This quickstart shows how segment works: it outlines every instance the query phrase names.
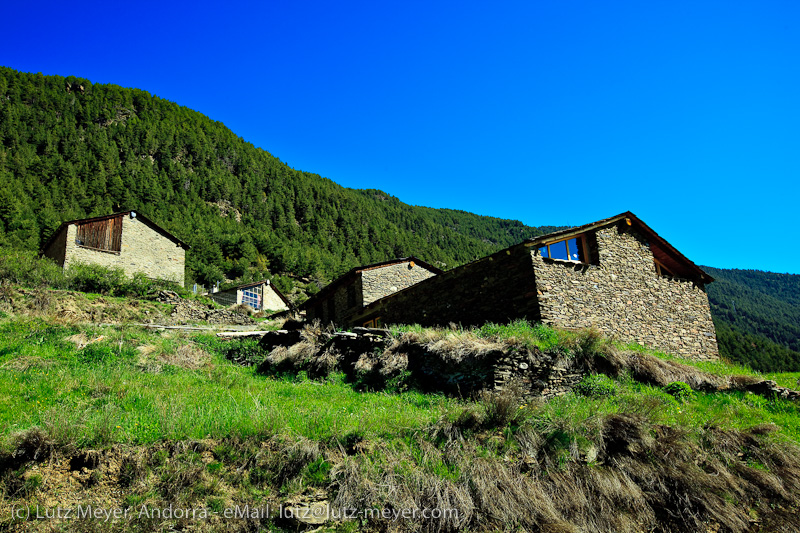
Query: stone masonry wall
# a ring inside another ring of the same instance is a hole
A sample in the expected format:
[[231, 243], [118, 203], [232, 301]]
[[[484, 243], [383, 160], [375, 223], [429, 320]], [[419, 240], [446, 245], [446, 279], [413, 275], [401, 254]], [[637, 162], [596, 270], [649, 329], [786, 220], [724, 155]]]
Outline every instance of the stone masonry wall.
[[183, 284], [184, 280], [185, 250], [174, 242], [154, 230], [146, 224], [136, 219], [132, 219], [128, 216], [123, 216], [123, 225], [121, 241], [121, 251], [117, 253], [99, 251], [81, 247], [75, 243], [77, 229], [74, 224], [68, 226], [64, 267], [66, 268], [73, 263], [92, 263], [111, 268], [120, 268], [129, 276], [140, 271], [150, 278], [168, 280]]
[[[356, 276], [354, 280], [349, 283], [344, 283], [336, 288], [333, 292], [323, 299], [318, 302], [312, 307], [308, 308], [306, 312], [307, 320], [311, 321], [319, 319], [324, 325], [333, 322], [338, 325], [342, 325], [349, 324], [349, 320], [352, 315], [361, 309], [361, 281], [360, 276]], [[354, 285], [356, 300], [354, 306], [349, 306], [347, 296], [349, 287]], [[333, 314], [331, 314], [330, 301], [334, 302]]]
[[355, 318], [361, 323], [371, 318], [380, 317], [384, 324], [398, 323], [411, 324], [417, 323], [424, 326], [445, 325], [452, 322], [464, 325], [481, 325], [487, 322], [507, 322], [512, 319], [526, 317], [532, 320], [538, 319], [538, 305], [530, 254], [525, 246], [519, 245], [425, 280], [402, 291], [379, 300]]
[[284, 301], [276, 294], [274, 289], [271, 284], [266, 284], [263, 289], [263, 310], [280, 311], [288, 310], [288, 307]]
[[662, 277], [655, 272], [653, 255], [646, 240], [633, 229], [626, 226], [614, 226], [596, 231], [599, 265], [585, 265], [544, 258], [531, 251], [540, 303], [541, 320], [556, 327], [569, 328], [582, 328], [593, 327], [618, 340], [636, 343], [685, 357], [713, 360], [718, 359], [718, 348], [707, 295], [703, 286], [690, 281]]
[[363, 303], [360, 305], [365, 306], [381, 298], [416, 284], [435, 275], [435, 274], [417, 264], [412, 267], [409, 260], [405, 262], [361, 271]]
[[[353, 325], [360, 326], [363, 322], [352, 319], [362, 312], [363, 307], [378, 299], [408, 287], [436, 275], [419, 265], [409, 268], [410, 260], [406, 262], [365, 270], [357, 274], [352, 282], [342, 284], [317, 305], [307, 310], [307, 316], [309, 320], [320, 319], [322, 323], [333, 322], [338, 325]], [[355, 293], [355, 305], [349, 305], [348, 292], [352, 286]], [[332, 299], [336, 307], [331, 315], [329, 303]]]

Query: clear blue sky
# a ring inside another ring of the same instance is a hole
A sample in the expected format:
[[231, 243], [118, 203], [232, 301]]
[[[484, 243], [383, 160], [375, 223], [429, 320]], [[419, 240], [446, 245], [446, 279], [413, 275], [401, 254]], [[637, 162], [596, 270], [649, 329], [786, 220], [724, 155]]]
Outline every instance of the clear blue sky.
[[800, 1], [657, 1], [531, 0], [524, 2], [270, 2], [229, 5], [218, 2], [6, 2], [0, 24], [0, 64], [23, 71], [86, 77], [94, 82], [141, 88], [221, 121], [246, 140], [271, 152], [294, 168], [318, 173], [348, 187], [382, 189], [411, 204], [459, 209], [541, 225], [578, 225], [630, 209], [695, 262], [712, 266], [800, 273], [800, 254], [796, 239], [800, 164]]

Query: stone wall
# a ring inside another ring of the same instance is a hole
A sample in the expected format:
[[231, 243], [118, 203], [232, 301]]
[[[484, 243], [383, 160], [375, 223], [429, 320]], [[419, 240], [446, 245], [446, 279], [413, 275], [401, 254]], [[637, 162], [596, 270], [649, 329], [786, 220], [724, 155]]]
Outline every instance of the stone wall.
[[599, 258], [596, 265], [586, 265], [544, 258], [531, 251], [540, 304], [540, 317], [543, 322], [562, 328], [581, 328], [594, 327], [610, 337], [625, 342], [633, 342], [680, 356], [713, 360], [718, 358], [716, 335], [704, 286], [691, 281], [662, 277], [655, 273], [653, 255], [646, 240], [631, 227], [616, 225], [596, 231]]
[[[378, 267], [356, 272], [352, 279], [340, 284], [331, 294], [307, 310], [308, 321], [318, 319], [324, 323], [333, 322], [338, 325], [347, 326], [359, 326], [364, 323], [358, 318], [363, 311], [363, 307], [385, 296], [396, 292], [434, 276], [434, 273], [417, 264], [412, 267], [409, 260], [405, 262]], [[354, 300], [347, 295], [349, 291], [353, 291]], [[334, 301], [334, 308], [331, 314], [330, 301]]]
[[[441, 392], [462, 397], [470, 397], [481, 391], [502, 390], [512, 386], [519, 387], [524, 397], [548, 399], [568, 393], [589, 372], [583, 359], [561, 353], [547, 353], [535, 348], [501, 346], [484, 351], [477, 345], [472, 353], [464, 353], [465, 346], [455, 346], [452, 351], [432, 349], [426, 343], [387, 336], [384, 330], [365, 328], [354, 328], [355, 332], [322, 333], [316, 340], [316, 345], [311, 348], [301, 331], [276, 331], [265, 333], [260, 344], [270, 354], [260, 367], [260, 371], [306, 371], [311, 378], [320, 378], [332, 371], [343, 371], [352, 381], [359, 381], [379, 390], [404, 374], [409, 374], [414, 387], [427, 392]], [[292, 351], [294, 346], [303, 343], [302, 350], [316, 353], [299, 358], [286, 358], [286, 350]], [[233, 358], [242, 364], [252, 364], [246, 357]], [[272, 354], [273, 349], [281, 347], [279, 351]]]
[[266, 284], [263, 289], [263, 310], [278, 311], [288, 310], [289, 308], [284, 301], [275, 291], [275, 290], [271, 284]]
[[77, 231], [75, 224], [68, 225], [65, 246], [65, 268], [74, 263], [92, 263], [111, 268], [120, 268], [129, 276], [140, 271], [149, 278], [169, 280], [184, 285], [185, 250], [173, 241], [159, 233], [143, 222], [126, 215], [123, 217], [123, 225], [120, 252], [105, 252], [82, 247], [75, 243]]
[[483, 324], [487, 322], [507, 322], [512, 319], [526, 317], [532, 320], [538, 319], [538, 305], [530, 253], [524, 245], [518, 245], [487, 257], [425, 280], [402, 291], [375, 302], [356, 318], [362, 322], [379, 316], [385, 324], [393, 323], [418, 324], [426, 326], [447, 324], [453, 322], [466, 326]]
[[[346, 325], [350, 323], [350, 318], [361, 309], [362, 305], [361, 280], [360, 275], [356, 274], [352, 279], [346, 281], [335, 288], [335, 290], [306, 310], [306, 316], [308, 321], [319, 320], [325, 324], [332, 322], [338, 325]], [[355, 305], [348, 305], [348, 292], [351, 286], [355, 294]], [[331, 301], [333, 301], [333, 313], [331, 313]]]
[[362, 297], [363, 301], [361, 305], [365, 306], [379, 299], [416, 284], [436, 275], [418, 264], [411, 265], [411, 261], [404, 262], [361, 271]]

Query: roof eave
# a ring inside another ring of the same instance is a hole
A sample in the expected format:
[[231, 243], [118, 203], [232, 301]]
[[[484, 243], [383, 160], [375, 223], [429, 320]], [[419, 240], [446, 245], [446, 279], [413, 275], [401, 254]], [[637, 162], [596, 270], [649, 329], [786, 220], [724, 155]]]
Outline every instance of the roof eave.
[[665, 249], [688, 267], [705, 283], [711, 283], [715, 279], [705, 272], [640, 219], [633, 212], [627, 211], [618, 215], [580, 226], [563, 230], [534, 238], [524, 240], [525, 246], [532, 246], [540, 244], [546, 244], [567, 238], [576, 235], [604, 227], [610, 226], [623, 220], [628, 219], [635, 223], [648, 234], [650, 240], [656, 240], [663, 245]]

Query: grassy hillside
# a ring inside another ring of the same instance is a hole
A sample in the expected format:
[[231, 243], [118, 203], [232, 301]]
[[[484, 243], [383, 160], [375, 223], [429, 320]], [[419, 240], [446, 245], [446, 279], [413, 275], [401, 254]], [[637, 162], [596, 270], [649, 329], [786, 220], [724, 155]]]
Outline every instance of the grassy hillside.
[[[452, 531], [533, 530], [559, 532], [777, 531], [797, 529], [800, 486], [800, 415], [796, 402], [738, 391], [700, 392], [647, 381], [666, 368], [656, 356], [612, 345], [590, 334], [559, 332], [522, 323], [467, 331], [406, 329], [393, 332], [398, 340], [470, 358], [469, 346], [488, 342], [508, 350], [537, 349], [552, 357], [619, 360], [629, 356], [645, 364], [611, 377], [598, 375], [586, 377], [576, 391], [545, 403], [523, 398], [515, 388], [462, 399], [406, 389], [402, 370], [381, 389], [367, 389], [335, 370], [313, 381], [301, 370], [268, 371], [263, 365], [239, 366], [230, 359], [265, 360], [256, 341], [221, 341], [205, 332], [155, 332], [124, 323], [111, 327], [73, 323], [34, 303], [37, 294], [16, 294], [15, 314], [0, 300], [0, 525], [0, 529], [18, 531], [162, 531], [294, 531], [316, 527], [277, 513], [279, 508], [352, 509], [351, 519], [328, 522], [327, 531]], [[74, 509], [78, 504], [130, 510], [127, 518], [35, 519], [57, 505]], [[722, 379], [748, 370], [723, 364], [699, 364], [698, 374]], [[152, 511], [171, 508], [205, 510], [194, 516], [155, 516]], [[769, 375], [784, 385], [793, 384], [798, 375]], [[692, 383], [691, 367], [676, 367]], [[409, 513], [405, 518], [387, 518], [382, 513]], [[224, 512], [239, 508], [240, 514], [225, 519]], [[241, 514], [243, 509], [272, 511]]]
[[225, 278], [255, 278], [284, 273], [326, 280], [354, 266], [414, 254], [447, 268], [542, 233], [517, 221], [478, 216], [466, 212], [410, 206], [379, 190], [349, 190], [317, 175], [297, 170], [233, 134], [222, 124], [186, 108], [139, 90], [91, 83], [88, 79], [28, 74], [0, 67], [0, 244], [35, 251], [63, 220], [108, 213], [122, 207], [139, 210], [193, 246], [187, 258], [189, 279], [207, 283]]

